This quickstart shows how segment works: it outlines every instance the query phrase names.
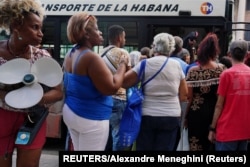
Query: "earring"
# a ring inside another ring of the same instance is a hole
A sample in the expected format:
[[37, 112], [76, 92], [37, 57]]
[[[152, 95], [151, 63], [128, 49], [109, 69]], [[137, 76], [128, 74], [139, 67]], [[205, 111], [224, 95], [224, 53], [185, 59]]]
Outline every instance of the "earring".
[[17, 33], [18, 37], [18, 41], [19, 39], [21, 42], [22, 38], [19, 33], [18, 31]]

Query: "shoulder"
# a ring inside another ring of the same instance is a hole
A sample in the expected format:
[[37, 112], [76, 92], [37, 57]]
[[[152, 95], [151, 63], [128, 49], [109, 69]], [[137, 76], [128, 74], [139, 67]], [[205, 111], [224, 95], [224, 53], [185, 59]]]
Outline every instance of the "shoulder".
[[90, 63], [95, 62], [103, 61], [103, 59], [96, 53], [89, 49], [81, 52], [83, 53], [81, 59], [82, 60], [86, 61]]
[[129, 56], [128, 50], [127, 52], [125, 49], [116, 47], [114, 48], [113, 48], [108, 52], [108, 56], [109, 55], [112, 57], [118, 57], [119, 58], [124, 55], [127, 56]]
[[171, 57], [169, 58], [175, 61], [176, 61], [182, 65], [188, 66], [188, 64], [184, 61], [181, 59], [177, 57]]
[[192, 65], [194, 66], [189, 66], [189, 71], [187, 72], [192, 72], [196, 71], [200, 69], [200, 66], [198, 65]]
[[33, 63], [39, 59], [43, 57], [51, 57], [51, 56], [48, 51], [47, 51], [44, 49], [40, 49], [36, 47], [32, 46], [30, 46], [31, 48], [31, 55], [30, 59], [32, 63]]
[[218, 63], [218, 68], [222, 70], [223, 71], [227, 69], [227, 68], [224, 64], [220, 63]]
[[32, 56], [35, 58], [47, 57], [51, 57], [51, 56], [47, 50], [38, 48], [33, 46], [29, 46], [31, 47], [31, 54], [34, 54]]

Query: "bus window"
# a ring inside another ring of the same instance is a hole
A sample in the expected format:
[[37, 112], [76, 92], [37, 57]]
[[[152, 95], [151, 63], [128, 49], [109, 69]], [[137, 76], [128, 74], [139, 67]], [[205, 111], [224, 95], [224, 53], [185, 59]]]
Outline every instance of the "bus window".
[[[134, 50], [138, 50], [138, 39], [139, 41], [138, 34], [138, 25], [137, 27], [138, 22], [128, 21], [121, 20], [123, 21], [117, 21], [113, 20], [113, 21], [100, 21], [98, 24], [100, 31], [102, 31], [104, 39], [103, 47], [104, 45], [104, 47], [108, 45], [109, 44], [108, 37], [108, 28], [112, 25], [118, 25], [122, 26], [125, 30], [126, 34], [126, 42], [125, 49], [129, 51], [129, 52]], [[100, 18], [100, 20], [104, 19], [102, 18]]]

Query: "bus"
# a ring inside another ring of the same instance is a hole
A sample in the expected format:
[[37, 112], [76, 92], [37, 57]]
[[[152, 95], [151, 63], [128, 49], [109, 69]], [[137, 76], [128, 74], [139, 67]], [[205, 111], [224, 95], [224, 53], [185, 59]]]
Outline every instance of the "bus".
[[108, 43], [107, 29], [111, 25], [118, 24], [124, 27], [126, 32], [126, 45], [125, 47], [128, 51], [137, 50], [145, 46], [150, 47], [154, 36], [158, 33], [163, 32], [167, 32], [173, 35], [184, 37], [193, 30], [199, 32], [198, 41], [202, 39], [208, 32], [216, 32], [220, 40], [221, 56], [225, 55], [228, 49], [228, 45], [232, 37], [233, 4], [231, 0], [154, 0], [154, 2], [142, 0], [104, 0], [106, 1], [94, 0], [42, 0], [42, 4], [45, 10], [47, 17], [45, 20], [43, 30], [44, 34], [43, 45], [44, 47], [53, 48], [53, 57], [60, 62], [62, 62], [66, 53], [72, 45], [67, 40], [66, 28], [69, 17], [73, 14], [77, 12], [85, 11], [97, 17], [99, 29], [103, 32], [104, 41], [103, 45], [95, 47], [94, 49], [98, 54]]
[[[175, 36], [179, 36], [183, 38], [192, 31], [196, 31], [199, 33], [198, 42], [209, 32], [214, 32], [218, 35], [221, 51], [221, 56], [226, 55], [230, 41], [232, 38], [232, 31], [233, 13], [234, 5], [233, 0], [156, 0], [152, 1], [138, 0], [53, 0], [41, 0], [42, 5], [44, 8], [47, 16], [44, 21], [43, 30], [44, 35], [42, 43], [42, 46], [50, 51], [54, 59], [55, 59], [60, 63], [62, 63], [66, 54], [72, 45], [68, 40], [66, 30], [68, 19], [75, 13], [85, 11], [97, 17], [99, 29], [103, 32], [104, 41], [101, 46], [96, 46], [93, 48], [95, 52], [100, 53], [104, 47], [108, 45], [108, 27], [115, 24], [121, 25], [125, 28], [126, 36], [126, 43], [125, 48], [129, 51], [139, 50], [145, 46], [150, 47], [155, 35], [162, 32], [167, 32]], [[50, 108], [51, 111], [48, 117], [47, 133], [47, 137], [56, 138], [65, 138], [65, 126], [62, 120], [61, 107], [62, 105], [60, 101]], [[1, 32], [0, 37], [5, 36]]]

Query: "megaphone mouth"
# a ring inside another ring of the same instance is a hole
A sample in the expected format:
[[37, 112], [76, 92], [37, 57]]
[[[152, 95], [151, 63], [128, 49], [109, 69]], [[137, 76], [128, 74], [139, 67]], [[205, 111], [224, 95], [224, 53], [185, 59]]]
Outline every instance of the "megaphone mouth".
[[23, 82], [25, 85], [29, 85], [33, 84], [36, 80], [36, 79], [35, 75], [31, 74], [26, 74], [23, 78]]

